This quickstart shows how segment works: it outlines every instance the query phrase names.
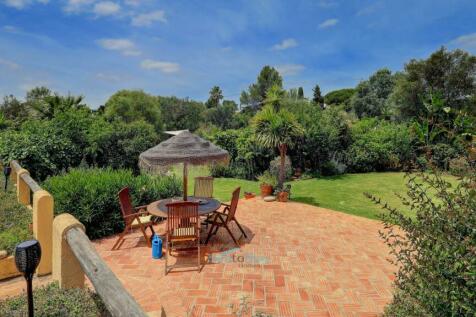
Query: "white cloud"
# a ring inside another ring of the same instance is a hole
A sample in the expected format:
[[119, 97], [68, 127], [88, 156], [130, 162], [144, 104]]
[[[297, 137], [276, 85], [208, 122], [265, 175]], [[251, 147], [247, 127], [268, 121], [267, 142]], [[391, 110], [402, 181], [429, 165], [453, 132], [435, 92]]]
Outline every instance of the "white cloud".
[[20, 66], [16, 63], [6, 59], [0, 58], [0, 66], [3, 66], [11, 69], [14, 70], [18, 69]]
[[138, 15], [133, 17], [131, 23], [134, 26], [149, 26], [153, 24], [153, 23], [157, 21], [165, 23], [167, 22], [167, 20], [165, 16], [165, 12], [162, 10], [159, 10], [148, 13]]
[[322, 0], [318, 2], [318, 5], [323, 8], [329, 8], [337, 5], [338, 4], [334, 1], [330, 0]]
[[63, 7], [63, 10], [68, 13], [77, 13], [83, 10], [90, 5], [96, 1], [94, 0], [67, 0], [67, 2], [66, 6]]
[[139, 6], [141, 4], [141, 0], [126, 0], [123, 2], [127, 5], [132, 6]]
[[41, 4], [46, 4], [50, 1], [48, 0], [5, 0], [3, 1], [6, 6], [12, 7], [20, 10], [33, 3], [34, 2], [43, 3]]
[[280, 65], [276, 66], [277, 71], [283, 76], [289, 75], [288, 76], [296, 75], [306, 68], [302, 65], [298, 64], [283, 64], [285, 65]]
[[147, 59], [141, 62], [141, 66], [143, 69], [154, 70], [159, 70], [164, 73], [174, 73], [179, 71], [180, 69], [180, 65], [176, 63], [169, 62], [163, 61], [159, 61]]
[[292, 38], [287, 38], [289, 39], [284, 39], [281, 43], [277, 44], [272, 47], [273, 50], [285, 50], [289, 48], [296, 47], [298, 44], [296, 40]]
[[110, 50], [118, 51], [127, 56], [137, 56], [141, 54], [141, 52], [137, 49], [135, 45], [131, 40], [127, 39], [101, 39], [97, 41], [98, 44], [105, 49]]
[[22, 31], [18, 28], [14, 26], [10, 25], [6, 25], [2, 27], [2, 30], [9, 33], [18, 33]]
[[476, 33], [470, 33], [472, 34], [468, 34], [460, 36], [450, 42], [451, 45], [462, 48], [470, 50], [476, 50]]
[[338, 19], [329, 19], [327, 20], [326, 20], [320, 24], [319, 23], [319, 28], [323, 29], [324, 28], [328, 28], [334, 26], [338, 23]]
[[119, 82], [123, 80], [120, 76], [111, 74], [99, 73], [97, 73], [96, 76], [96, 78], [107, 82]]
[[113, 15], [118, 13], [121, 9], [120, 5], [114, 2], [110, 1], [103, 1], [95, 4], [93, 10], [94, 13], [101, 16]]

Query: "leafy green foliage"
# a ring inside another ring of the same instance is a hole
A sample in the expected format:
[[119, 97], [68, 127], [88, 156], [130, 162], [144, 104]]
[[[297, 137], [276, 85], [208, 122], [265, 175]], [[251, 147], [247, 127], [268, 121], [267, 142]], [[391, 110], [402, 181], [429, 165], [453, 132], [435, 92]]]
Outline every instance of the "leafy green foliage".
[[392, 93], [395, 83], [395, 79], [390, 70], [385, 68], [377, 71], [372, 75], [370, 76], [369, 80], [363, 81], [359, 83], [351, 100], [351, 106], [356, 114], [359, 118], [368, 117], [379, 117], [385, 115], [389, 116], [389, 112], [387, 108], [387, 98]]
[[385, 211], [382, 215], [386, 230], [380, 233], [391, 250], [393, 262], [398, 265], [398, 269], [393, 300], [385, 311], [385, 316], [476, 316], [476, 212], [476, 174], [474, 168], [455, 187], [437, 174], [432, 176], [423, 174], [408, 177], [407, 188], [407, 197], [401, 197], [403, 204], [412, 210], [414, 217], [407, 217], [400, 211], [389, 206], [378, 198], [368, 195], [374, 201], [382, 205]]
[[400, 169], [410, 162], [414, 156], [413, 152], [412, 143], [408, 128], [405, 124], [399, 124], [373, 119], [366, 119], [360, 121], [353, 125], [351, 130], [352, 136], [352, 143], [347, 152], [346, 162], [348, 166], [348, 171], [359, 172], [368, 172], [375, 171], [396, 170]]
[[208, 109], [204, 112], [204, 117], [206, 121], [221, 129], [228, 129], [233, 127], [234, 123], [234, 117], [237, 107], [236, 103], [232, 101], [228, 101], [223, 103], [223, 105], [219, 105], [215, 107]]
[[276, 86], [282, 89], [282, 78], [278, 71], [274, 67], [268, 66], [264, 66], [258, 75], [256, 83], [250, 85], [247, 91], [242, 91], [240, 98], [240, 103], [249, 107], [256, 109], [260, 109], [263, 103], [266, 98], [268, 91], [271, 87]]
[[206, 104], [207, 108], [215, 108], [219, 106], [222, 99], [223, 99], [223, 95], [222, 91], [219, 86], [213, 86], [209, 93], [209, 98], [205, 104]]
[[157, 132], [160, 132], [162, 128], [161, 112], [159, 99], [140, 90], [120, 90], [111, 96], [105, 104], [105, 116], [111, 120], [118, 119], [126, 123], [130, 123], [136, 121], [144, 121], [149, 123], [155, 128]]
[[197, 130], [203, 120], [202, 115], [206, 108], [202, 103], [186, 99], [181, 99], [174, 97], [160, 97], [159, 95], [158, 99], [160, 103], [160, 107], [164, 124], [164, 128], [167, 130], [180, 130], [187, 129], [191, 131]]
[[88, 155], [87, 160], [90, 165], [99, 167], [124, 168], [131, 169], [138, 173], [138, 158], [140, 153], [157, 144], [158, 138], [153, 126], [143, 121], [136, 121], [128, 124], [121, 121], [116, 121], [109, 123], [103, 120], [96, 120], [90, 127], [88, 133], [88, 146], [87, 150]]
[[313, 95], [312, 102], [316, 105], [323, 107], [324, 103], [324, 97], [322, 96], [320, 86], [316, 84], [316, 85], [313, 89]]
[[[88, 288], [82, 289], [78, 288], [68, 289], [60, 289], [57, 282], [55, 282], [41, 287], [35, 288], [33, 293], [34, 303], [34, 315], [40, 317], [60, 317], [64, 316], [75, 317], [81, 317], [85, 316], [92, 317], [106, 317], [110, 315], [105, 306], [98, 295], [92, 292]], [[5, 317], [14, 316], [28, 316], [28, 307], [26, 293], [22, 295], [10, 298], [0, 300], [0, 315]]]
[[[281, 161], [281, 157], [275, 157], [270, 163], [269, 169], [270, 173], [276, 177], [279, 177], [279, 173]], [[284, 174], [285, 180], [289, 180], [293, 174], [293, 170], [290, 157], [286, 154], [284, 169]]]
[[70, 213], [85, 225], [88, 236], [92, 239], [103, 237], [123, 230], [124, 224], [120, 210], [117, 193], [124, 187], [129, 187], [134, 205], [143, 205], [159, 199], [179, 195], [181, 191], [181, 184], [176, 178], [167, 176], [155, 177], [146, 175], [134, 176], [131, 171], [125, 170], [99, 169], [73, 169], [67, 174], [51, 177], [44, 182], [43, 187], [55, 197], [55, 214], [66, 212]]
[[5, 250], [11, 255], [17, 244], [32, 237], [32, 233], [29, 228], [29, 226], [32, 222], [32, 215], [31, 210], [20, 204], [17, 200], [16, 192], [15, 192], [10, 185], [7, 192], [3, 192], [4, 184], [4, 179], [2, 175], [2, 179], [0, 182], [1, 189], [0, 194], [0, 250]]
[[355, 93], [355, 89], [351, 88], [345, 88], [343, 89], [335, 90], [328, 93], [324, 96], [324, 101], [327, 105], [331, 106], [335, 106], [344, 105], [345, 110], [348, 111], [350, 110], [350, 105], [351, 99], [354, 93]]

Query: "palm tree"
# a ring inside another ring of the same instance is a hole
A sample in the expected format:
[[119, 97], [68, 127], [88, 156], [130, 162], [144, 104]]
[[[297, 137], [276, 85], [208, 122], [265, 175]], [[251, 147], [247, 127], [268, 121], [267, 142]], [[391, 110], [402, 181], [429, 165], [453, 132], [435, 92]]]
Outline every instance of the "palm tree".
[[261, 111], [257, 113], [253, 120], [253, 124], [255, 131], [257, 141], [266, 147], [278, 149], [280, 154], [280, 167], [279, 172], [278, 187], [282, 188], [285, 178], [285, 161], [287, 149], [293, 146], [296, 138], [300, 137], [303, 133], [303, 129], [297, 121], [292, 113], [284, 109], [276, 110], [275, 109], [272, 104], [267, 104]]

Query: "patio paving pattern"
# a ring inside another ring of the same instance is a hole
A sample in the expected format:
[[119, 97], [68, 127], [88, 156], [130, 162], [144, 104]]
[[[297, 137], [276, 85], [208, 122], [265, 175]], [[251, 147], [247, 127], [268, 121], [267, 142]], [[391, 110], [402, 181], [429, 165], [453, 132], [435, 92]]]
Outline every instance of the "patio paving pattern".
[[[168, 258], [170, 262], [185, 267], [164, 275], [165, 260], [153, 260], [150, 251], [139, 232], [130, 233], [119, 250], [110, 251], [117, 237], [112, 236], [93, 243], [106, 262], [137, 301], [152, 316], [159, 316], [162, 306], [168, 316], [236, 316], [242, 302], [250, 308], [241, 316], [249, 316], [258, 311], [278, 316], [297, 317], [338, 316], [378, 316], [392, 297], [391, 286], [396, 268], [387, 261], [388, 249], [377, 233], [383, 227], [380, 222], [299, 203], [267, 203], [259, 199], [240, 200], [236, 216], [249, 237], [241, 237], [238, 250], [225, 230], [221, 229], [202, 250], [201, 255], [203, 267], [200, 273], [196, 271], [196, 251]], [[237, 238], [241, 235], [238, 228], [232, 223], [232, 230]], [[160, 225], [155, 229], [160, 233], [164, 232], [164, 225]], [[201, 236], [206, 238], [206, 231]]]

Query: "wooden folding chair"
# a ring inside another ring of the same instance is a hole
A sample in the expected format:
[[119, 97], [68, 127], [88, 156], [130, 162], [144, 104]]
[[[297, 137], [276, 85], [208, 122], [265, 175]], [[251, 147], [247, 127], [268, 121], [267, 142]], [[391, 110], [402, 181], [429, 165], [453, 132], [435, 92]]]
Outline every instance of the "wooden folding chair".
[[195, 177], [194, 190], [194, 196], [197, 197], [208, 198], [212, 198], [213, 196], [213, 182], [214, 178], [212, 177]]
[[175, 202], [173, 203], [167, 204], [167, 211], [168, 215], [167, 220], [165, 266], [165, 274], [168, 274], [168, 254], [172, 255], [172, 250], [187, 250], [183, 248], [174, 249], [174, 242], [182, 243], [183, 242], [192, 242], [196, 244], [196, 246], [192, 248], [197, 248], [198, 252], [197, 268], [200, 272], [201, 259], [200, 254], [200, 220], [198, 210], [198, 202]]
[[205, 244], [207, 244], [212, 235], [215, 235], [220, 227], [225, 228], [237, 246], [239, 246], [238, 242], [233, 235], [229, 227], [229, 225], [233, 220], [236, 224], [246, 239], [247, 235], [237, 220], [235, 215], [238, 204], [240, 193], [240, 186], [234, 190], [232, 195], [232, 199], [230, 204], [222, 204], [225, 208], [221, 211], [214, 212], [211, 218], [211, 227], [208, 234]]
[[[131, 201], [129, 192], [129, 188], [125, 187], [118, 193], [121, 209], [122, 214], [125, 224], [125, 229], [120, 235], [115, 244], [113, 245], [112, 250], [119, 248], [123, 241], [125, 236], [128, 232], [138, 228], [141, 230], [148, 246], [151, 247], [151, 238], [155, 233], [153, 227], [154, 223], [152, 220], [152, 216], [148, 214], [146, 210], [146, 206], [133, 207]], [[147, 236], [146, 231], [147, 228], [150, 228], [151, 234], [150, 238]]]

